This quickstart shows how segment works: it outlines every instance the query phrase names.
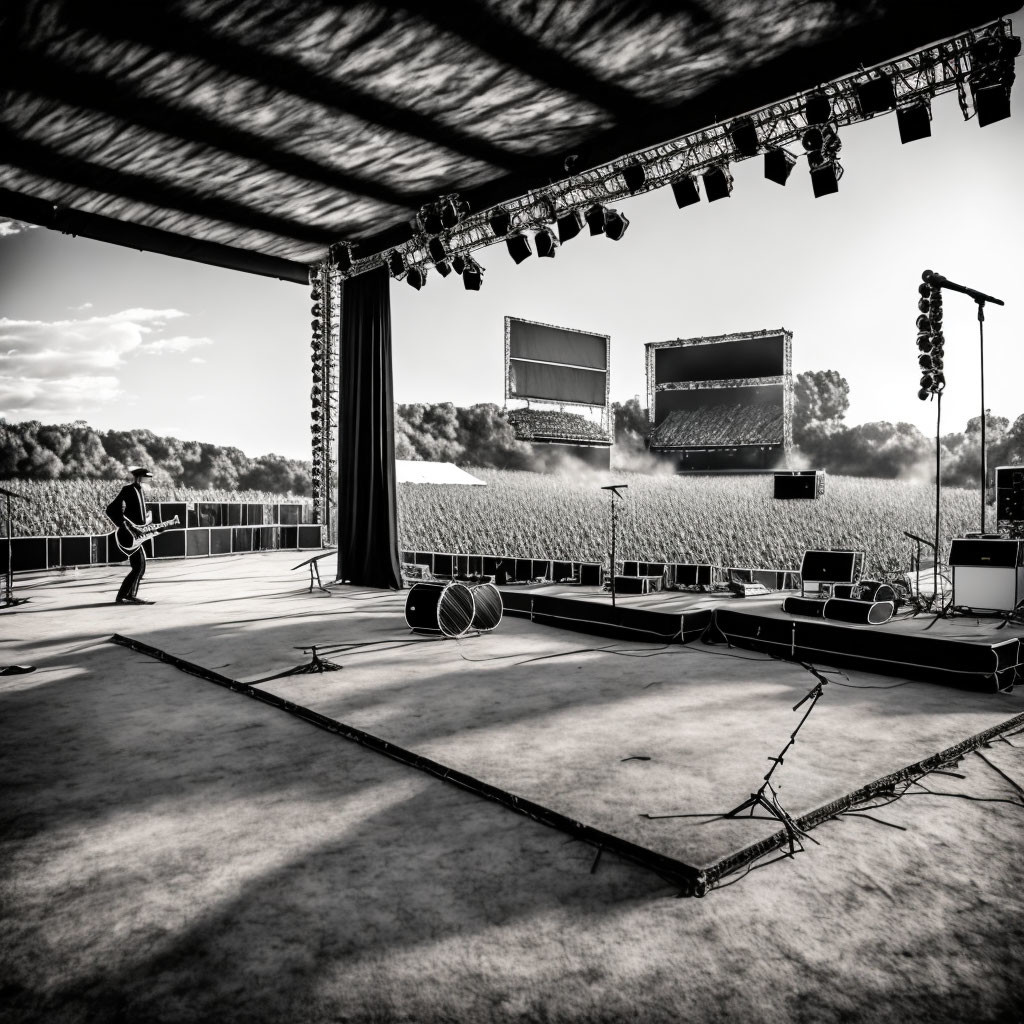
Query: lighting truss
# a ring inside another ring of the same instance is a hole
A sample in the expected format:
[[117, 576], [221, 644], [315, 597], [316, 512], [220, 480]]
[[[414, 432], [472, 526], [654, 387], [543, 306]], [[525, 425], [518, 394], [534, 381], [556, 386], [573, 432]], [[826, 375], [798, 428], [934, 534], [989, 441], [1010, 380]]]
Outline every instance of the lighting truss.
[[340, 268], [326, 261], [310, 271], [310, 287], [314, 318], [311, 325], [312, 333], [311, 443], [314, 522], [325, 525], [326, 543], [333, 543], [336, 499], [332, 492], [332, 481], [335, 464], [334, 432], [337, 424], [338, 342], [340, 330], [341, 286]]
[[[984, 40], [1009, 48], [1013, 39], [1011, 22], [1001, 19], [983, 27], [845, 77], [655, 146], [575, 174], [490, 208], [467, 214], [444, 236], [448, 256], [465, 255], [491, 244], [507, 233], [541, 226], [537, 208], [547, 208], [560, 219], [592, 207], [679, 182], [684, 178], [701, 175], [714, 166], [725, 167], [753, 156], [748, 145], [741, 153], [733, 137], [737, 122], [753, 125], [760, 152], [798, 144], [810, 124], [805, 107], [809, 98], [824, 96], [830, 109], [827, 123], [834, 129], [893, 112], [916, 101], [930, 101], [934, 96], [955, 90], [965, 119], [974, 116], [971, 86], [976, 77], [971, 50]], [[431, 263], [427, 237], [420, 233], [401, 246], [352, 260], [351, 275], [368, 271], [398, 252], [407, 266]], [[881, 75], [893, 84], [894, 109], [865, 115], [858, 98], [858, 86]], [[500, 220], [501, 232], [492, 227], [496, 214]], [[813, 100], [812, 109], [825, 107], [821, 100]]]

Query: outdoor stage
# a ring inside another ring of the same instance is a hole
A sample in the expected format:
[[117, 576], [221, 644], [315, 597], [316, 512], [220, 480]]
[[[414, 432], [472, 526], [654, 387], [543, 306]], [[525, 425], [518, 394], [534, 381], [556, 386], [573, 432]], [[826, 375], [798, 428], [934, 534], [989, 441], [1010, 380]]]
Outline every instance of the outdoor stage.
[[[19, 594], [32, 600], [4, 617], [14, 640], [4, 648], [5, 663], [34, 664], [36, 672], [2, 679], [5, 716], [13, 734], [54, 699], [88, 702], [88, 722], [107, 743], [107, 707], [138, 689], [159, 690], [161, 707], [232, 701], [258, 717], [294, 714], [404, 761], [415, 777], [416, 766], [468, 789], [475, 780], [487, 796], [557, 827], [566, 822], [597, 849], [617, 852], [689, 887], [699, 875], [713, 883], [771, 846], [781, 822], [761, 816], [704, 822], [683, 816], [729, 811], [753, 794], [807, 709], [793, 709], [817, 682], [801, 665], [735, 646], [599, 639], [507, 615], [494, 632], [454, 641], [411, 635], [404, 618], [405, 594], [346, 587], [309, 591], [304, 568], [294, 572], [295, 554], [269, 554], [151, 564], [142, 588], [154, 606], [121, 608], [111, 603], [120, 572], [98, 569], [22, 581]], [[851, 670], [827, 674], [823, 695], [772, 778], [781, 804], [795, 820], [836, 802], [882, 778], [1007, 723], [1024, 712], [1024, 691], [984, 692]], [[666, 593], [622, 598], [622, 606], [653, 609], [684, 623], [726, 608], [774, 622], [780, 595], [757, 599]], [[993, 621], [960, 619], [936, 624], [934, 643], [969, 641], [991, 646]], [[300, 648], [315, 644], [341, 671], [279, 675], [311, 661]], [[866, 643], [894, 627], [849, 627]], [[184, 660], [186, 672], [157, 660], [156, 653]], [[1010, 626], [1000, 642], [1018, 643], [1022, 630]], [[609, 599], [593, 594], [580, 602], [602, 605]], [[138, 649], [108, 642], [115, 633]]]

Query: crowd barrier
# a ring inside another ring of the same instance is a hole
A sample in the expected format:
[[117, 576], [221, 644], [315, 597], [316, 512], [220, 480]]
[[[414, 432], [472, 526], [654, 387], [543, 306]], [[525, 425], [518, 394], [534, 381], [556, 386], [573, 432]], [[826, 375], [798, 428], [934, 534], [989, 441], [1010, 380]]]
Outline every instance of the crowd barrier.
[[[302, 523], [304, 504], [275, 504], [154, 502], [146, 504], [154, 523], [171, 520], [177, 515], [180, 523], [144, 542], [143, 547], [149, 558], [183, 558], [245, 553], [254, 551], [319, 549], [323, 546], [322, 525]], [[98, 535], [13, 537], [10, 542], [11, 569], [15, 572], [22, 572], [124, 562], [126, 557], [116, 544], [111, 533]], [[8, 572], [8, 544], [0, 539], [0, 574]]]

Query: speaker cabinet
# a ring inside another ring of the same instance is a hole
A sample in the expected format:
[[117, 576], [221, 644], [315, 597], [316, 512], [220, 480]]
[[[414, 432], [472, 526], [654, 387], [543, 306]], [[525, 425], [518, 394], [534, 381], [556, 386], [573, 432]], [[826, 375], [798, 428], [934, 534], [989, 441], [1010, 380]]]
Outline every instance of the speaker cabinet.
[[852, 551], [826, 551], [806, 550], [803, 556], [800, 573], [803, 587], [810, 583], [853, 583], [860, 553]]
[[1024, 466], [1005, 466], [996, 468], [995, 474], [997, 521], [1003, 523], [1024, 523]]
[[782, 602], [782, 610], [790, 614], [823, 618], [826, 602], [818, 599], [793, 596], [789, 596]]
[[774, 499], [816, 499], [824, 492], [824, 473], [813, 471], [779, 472], [774, 475]]

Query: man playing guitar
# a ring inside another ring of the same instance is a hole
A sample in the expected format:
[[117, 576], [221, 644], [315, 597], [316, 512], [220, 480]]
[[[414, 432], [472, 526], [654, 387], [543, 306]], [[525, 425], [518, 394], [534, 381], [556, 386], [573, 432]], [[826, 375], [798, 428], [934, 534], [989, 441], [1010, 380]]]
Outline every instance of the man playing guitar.
[[150, 478], [153, 474], [143, 467], [134, 467], [129, 470], [133, 477], [133, 483], [125, 485], [105, 510], [107, 516], [117, 528], [118, 543], [124, 551], [126, 544], [121, 541], [131, 539], [126, 547], [132, 548], [131, 540], [136, 543], [129, 556], [130, 570], [121, 585], [116, 598], [118, 604], [146, 605], [155, 603], [138, 598], [137, 591], [146, 567], [146, 555], [139, 539], [142, 533], [140, 527], [151, 521], [151, 515], [146, 512], [142, 483], [142, 478]]

